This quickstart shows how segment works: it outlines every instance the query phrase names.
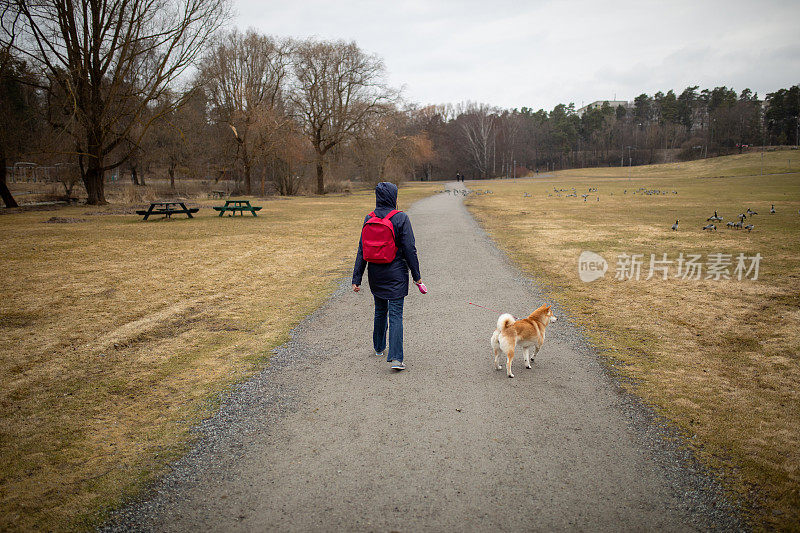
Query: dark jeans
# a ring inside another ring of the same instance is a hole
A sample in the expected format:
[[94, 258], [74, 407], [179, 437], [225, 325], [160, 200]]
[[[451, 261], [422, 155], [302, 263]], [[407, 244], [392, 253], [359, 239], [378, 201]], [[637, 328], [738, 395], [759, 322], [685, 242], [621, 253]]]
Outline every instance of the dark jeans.
[[404, 298], [392, 299], [383, 299], [373, 295], [375, 302], [375, 309], [373, 339], [374, 347], [376, 353], [382, 352], [386, 348], [387, 338], [387, 314], [388, 316], [388, 334], [389, 332], [387, 361], [403, 361], [403, 321], [402, 323]]

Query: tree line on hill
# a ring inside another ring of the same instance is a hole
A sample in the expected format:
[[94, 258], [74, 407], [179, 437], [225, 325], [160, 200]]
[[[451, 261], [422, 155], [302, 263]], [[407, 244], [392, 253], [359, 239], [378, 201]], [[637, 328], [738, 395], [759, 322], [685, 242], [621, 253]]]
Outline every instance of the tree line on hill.
[[311, 39], [297, 40], [223, 29], [230, 16], [228, 0], [41, 0], [3, 0], [0, 11], [0, 188], [5, 205], [16, 205], [6, 186], [6, 167], [24, 159], [58, 168], [67, 194], [81, 181], [90, 204], [104, 204], [107, 175], [127, 175], [135, 186], [155, 175], [167, 178], [174, 189], [176, 177], [233, 181], [241, 192], [295, 194], [304, 189], [324, 194], [343, 180], [451, 179], [457, 172], [475, 178], [518, 175], [532, 171], [603, 165], [629, 165], [659, 162], [668, 154], [685, 159], [728, 153], [749, 144], [797, 144], [800, 86], [769, 93], [763, 102], [747, 88], [738, 94], [728, 87], [639, 95], [630, 106], [612, 107], [606, 103], [578, 115], [573, 104], [560, 104], [550, 111], [523, 108], [507, 110], [476, 103], [419, 106], [403, 102], [398, 91], [386, 85], [383, 61], [352, 43]]

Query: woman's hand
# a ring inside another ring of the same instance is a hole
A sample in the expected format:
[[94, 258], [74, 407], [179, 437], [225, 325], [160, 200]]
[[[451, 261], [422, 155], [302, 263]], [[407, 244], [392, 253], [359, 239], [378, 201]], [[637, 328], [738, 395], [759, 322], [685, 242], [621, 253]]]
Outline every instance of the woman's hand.
[[353, 291], [355, 292], [359, 292], [360, 290], [360, 286], [353, 284], [352, 285]]

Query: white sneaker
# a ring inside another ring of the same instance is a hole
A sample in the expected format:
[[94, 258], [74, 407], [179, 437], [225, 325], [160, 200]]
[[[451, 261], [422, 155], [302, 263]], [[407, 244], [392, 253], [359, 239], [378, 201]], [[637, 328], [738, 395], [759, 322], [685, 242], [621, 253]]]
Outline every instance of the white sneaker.
[[391, 368], [394, 370], [401, 371], [405, 369], [405, 364], [402, 362], [393, 359]]
[[384, 352], [375, 352], [375, 356], [382, 357], [385, 355]]

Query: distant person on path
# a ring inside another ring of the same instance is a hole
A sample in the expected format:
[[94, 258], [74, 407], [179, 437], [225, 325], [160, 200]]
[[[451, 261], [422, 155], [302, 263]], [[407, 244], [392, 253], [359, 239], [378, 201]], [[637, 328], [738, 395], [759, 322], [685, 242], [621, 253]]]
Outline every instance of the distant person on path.
[[368, 244], [366, 260], [363, 239], [365, 228], [359, 243], [352, 280], [353, 291], [359, 292], [364, 271], [367, 267], [369, 284], [375, 303], [373, 345], [376, 356], [383, 356], [387, 346], [387, 314], [388, 316], [388, 348], [387, 361], [391, 363], [394, 370], [404, 370], [403, 337], [403, 312], [404, 298], [408, 295], [409, 281], [408, 270], [418, 286], [422, 282], [413, 231], [410, 220], [406, 214], [396, 210], [398, 189], [393, 183], [381, 182], [376, 187], [376, 209], [365, 217], [364, 226], [374, 217], [382, 219], [387, 216], [393, 229], [396, 250], [394, 257], [381, 258], [379, 262], [374, 262], [374, 247]]

